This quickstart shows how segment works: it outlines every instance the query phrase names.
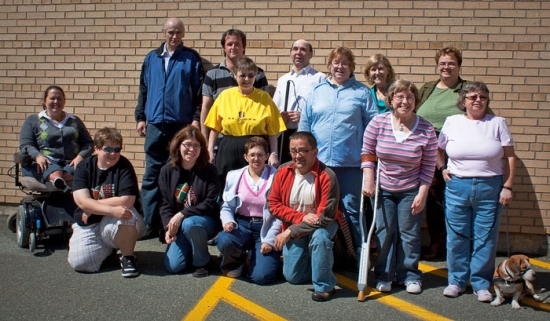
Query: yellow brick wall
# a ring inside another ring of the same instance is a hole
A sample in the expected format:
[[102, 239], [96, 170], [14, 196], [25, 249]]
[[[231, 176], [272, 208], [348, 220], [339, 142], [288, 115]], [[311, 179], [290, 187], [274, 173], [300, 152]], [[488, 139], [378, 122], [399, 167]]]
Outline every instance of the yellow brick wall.
[[357, 79], [364, 80], [360, 71], [368, 56], [381, 52], [389, 58], [399, 75], [420, 84], [438, 78], [433, 57], [436, 49], [451, 43], [462, 49], [464, 58], [462, 75], [465, 79], [486, 81], [492, 92], [491, 106], [497, 114], [506, 117], [516, 143], [518, 166], [514, 188], [515, 200], [510, 210], [510, 231], [533, 234], [550, 234], [550, 132], [550, 34], [550, 1], [249, 1], [41, 0], [4, 0], [0, 10], [0, 121], [1, 127], [0, 152], [0, 203], [17, 204], [23, 194], [17, 190], [7, 172], [12, 165], [12, 153], [17, 151], [20, 127], [25, 117], [40, 110], [40, 99], [44, 89], [51, 84], [61, 85], [67, 92], [66, 109], [82, 118], [91, 132], [105, 126], [116, 126], [125, 136], [124, 154], [134, 163], [139, 177], [144, 171], [143, 139], [136, 134], [133, 114], [137, 97], [140, 67], [145, 55], [161, 43], [160, 26], [168, 16], [183, 18], [187, 31], [184, 44], [194, 48], [211, 64], [218, 64], [223, 57], [219, 42], [221, 33], [229, 28], [239, 28], [246, 32], [249, 40], [247, 52], [266, 72], [270, 84], [275, 85], [276, 79], [289, 70], [288, 50], [294, 39], [305, 38], [316, 48], [313, 63], [317, 69], [324, 71], [328, 52], [337, 45], [349, 46], [357, 57]]

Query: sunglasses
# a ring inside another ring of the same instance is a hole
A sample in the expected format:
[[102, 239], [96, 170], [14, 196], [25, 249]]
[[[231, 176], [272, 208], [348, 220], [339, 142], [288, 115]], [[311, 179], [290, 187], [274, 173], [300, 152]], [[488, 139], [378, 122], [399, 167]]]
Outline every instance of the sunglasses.
[[122, 149], [123, 148], [117, 147], [116, 148], [110, 147], [103, 147], [102, 150], [107, 153], [120, 153]]

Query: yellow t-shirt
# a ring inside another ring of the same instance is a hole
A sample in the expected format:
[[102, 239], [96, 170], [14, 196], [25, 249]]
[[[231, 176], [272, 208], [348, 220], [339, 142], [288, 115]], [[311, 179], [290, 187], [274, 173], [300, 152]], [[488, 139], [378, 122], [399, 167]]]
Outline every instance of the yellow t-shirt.
[[233, 136], [262, 135], [273, 136], [287, 129], [277, 107], [267, 92], [254, 88], [254, 91], [249, 95], [244, 95], [239, 92], [237, 87], [224, 90], [218, 97], [209, 112], [204, 124], [208, 127], [219, 132], [224, 135]]

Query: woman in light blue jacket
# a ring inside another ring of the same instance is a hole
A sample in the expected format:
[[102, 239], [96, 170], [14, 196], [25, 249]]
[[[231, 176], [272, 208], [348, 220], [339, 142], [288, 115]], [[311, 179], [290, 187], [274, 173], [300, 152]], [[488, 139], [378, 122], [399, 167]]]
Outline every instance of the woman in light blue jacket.
[[274, 238], [281, 232], [282, 222], [271, 215], [266, 206], [267, 193], [271, 186], [276, 169], [272, 166], [266, 164], [268, 156], [268, 144], [264, 138], [255, 136], [250, 138], [246, 143], [244, 157], [249, 164], [243, 168], [231, 171], [227, 175], [226, 184], [223, 194], [223, 203], [220, 215], [222, 223], [223, 231], [218, 235], [217, 246], [222, 255], [221, 270], [228, 277], [236, 278], [241, 275], [245, 265], [247, 254], [249, 259], [248, 274], [254, 283], [261, 284], [273, 283], [276, 279], [276, 273], [280, 263], [281, 252], [274, 249]]
[[358, 254], [361, 246], [361, 236], [359, 220], [359, 212], [362, 183], [361, 163], [360, 158], [362, 143], [362, 136], [366, 127], [372, 118], [378, 113], [378, 109], [373, 99], [370, 89], [356, 79], [353, 73], [355, 69], [355, 58], [350, 49], [343, 47], [335, 47], [328, 56], [328, 67], [330, 71], [330, 77], [314, 88], [307, 101], [306, 107], [302, 111], [298, 131], [308, 131], [314, 135], [318, 144], [318, 158], [335, 172], [339, 183], [341, 203], [340, 207], [349, 224], [354, 246]]

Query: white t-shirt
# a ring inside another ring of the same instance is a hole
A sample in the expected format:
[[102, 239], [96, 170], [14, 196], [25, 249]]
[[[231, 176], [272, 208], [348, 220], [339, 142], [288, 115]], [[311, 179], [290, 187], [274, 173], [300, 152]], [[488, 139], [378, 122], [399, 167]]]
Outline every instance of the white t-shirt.
[[451, 174], [460, 177], [489, 177], [504, 174], [504, 165], [502, 160], [504, 153], [502, 146], [513, 146], [513, 140], [504, 118], [492, 115], [485, 115], [483, 119], [479, 120], [472, 120], [467, 118], [466, 115], [454, 115], [447, 117], [440, 134], [438, 143], [438, 147], [445, 150], [449, 157], [448, 168]]

